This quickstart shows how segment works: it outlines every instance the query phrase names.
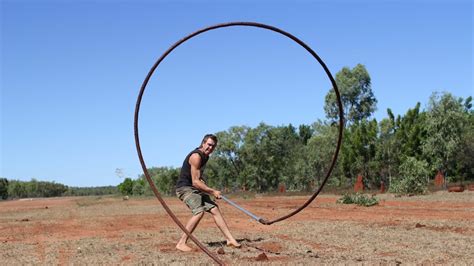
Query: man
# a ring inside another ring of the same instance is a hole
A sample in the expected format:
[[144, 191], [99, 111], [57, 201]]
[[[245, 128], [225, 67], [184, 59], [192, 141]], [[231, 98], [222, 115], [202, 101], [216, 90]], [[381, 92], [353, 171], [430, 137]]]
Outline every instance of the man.
[[[241, 246], [231, 234], [225, 221], [216, 203], [211, 199], [209, 195], [213, 196], [217, 199], [221, 199], [221, 192], [207, 186], [203, 177], [203, 173], [210, 154], [214, 151], [218, 141], [216, 136], [211, 134], [206, 134], [203, 139], [200, 146], [187, 155], [183, 163], [176, 187], [176, 193], [179, 199], [183, 201], [191, 210], [193, 215], [187, 223], [186, 228], [191, 234], [202, 218], [205, 212], [209, 212], [212, 216], [216, 224], [226, 238], [228, 246], [239, 248]], [[188, 237], [184, 232], [176, 246], [177, 249], [186, 252], [193, 250], [186, 244]]]

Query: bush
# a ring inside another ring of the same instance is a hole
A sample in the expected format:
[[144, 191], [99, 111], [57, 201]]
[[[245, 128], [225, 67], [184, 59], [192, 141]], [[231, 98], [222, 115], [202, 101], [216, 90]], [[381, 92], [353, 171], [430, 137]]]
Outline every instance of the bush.
[[369, 207], [370, 206], [377, 205], [379, 202], [377, 198], [372, 196], [370, 197], [364, 194], [358, 193], [354, 193], [356, 194], [345, 194], [337, 201], [338, 203], [347, 204], [357, 204], [357, 205]]
[[423, 160], [418, 160], [413, 157], [407, 157], [403, 163], [399, 166], [399, 172], [402, 178], [397, 179], [393, 179], [391, 185], [390, 183], [389, 192], [395, 193], [400, 195], [415, 194], [422, 194], [426, 193], [428, 184], [428, 174], [429, 176], [428, 164]]
[[127, 177], [123, 182], [118, 185], [118, 189], [122, 194], [123, 195], [132, 195], [133, 191], [133, 189], [134, 181], [130, 178]]
[[133, 187], [132, 191], [133, 195], [144, 195], [145, 193], [145, 180], [143, 179], [138, 179], [133, 182]]

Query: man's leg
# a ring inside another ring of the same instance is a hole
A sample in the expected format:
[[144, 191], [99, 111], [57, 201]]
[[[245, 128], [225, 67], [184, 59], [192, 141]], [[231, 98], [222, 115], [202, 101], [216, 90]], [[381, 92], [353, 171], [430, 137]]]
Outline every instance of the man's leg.
[[241, 246], [232, 235], [229, 230], [227, 225], [218, 207], [213, 207], [210, 211], [215, 222], [218, 227], [227, 239], [227, 245], [231, 245], [235, 247], [239, 247]]
[[[197, 214], [192, 216], [185, 226], [187, 230], [191, 233], [193, 233], [194, 229], [196, 228], [204, 214], [204, 212], [201, 212]], [[176, 246], [177, 249], [187, 252], [193, 250], [186, 243], [189, 237], [183, 232], [182, 236], [181, 237]]]

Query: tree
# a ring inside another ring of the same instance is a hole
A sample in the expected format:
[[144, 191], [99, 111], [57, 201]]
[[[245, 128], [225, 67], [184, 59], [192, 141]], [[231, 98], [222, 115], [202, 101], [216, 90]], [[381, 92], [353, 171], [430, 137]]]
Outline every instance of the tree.
[[390, 184], [389, 191], [394, 193], [401, 194], [422, 194], [426, 192], [429, 178], [429, 168], [427, 162], [423, 160], [419, 160], [414, 157], [407, 156], [403, 161], [399, 168], [400, 178], [395, 180]]
[[[314, 189], [314, 185], [319, 185], [324, 177], [328, 170], [334, 154], [337, 138], [337, 128], [319, 120], [313, 124], [311, 128], [312, 136], [308, 140], [305, 146], [301, 147], [301, 151], [297, 151], [295, 167], [295, 181], [292, 185], [293, 189], [309, 191]], [[338, 176], [335, 175], [333, 170], [333, 177]]]
[[314, 131], [311, 127], [312, 126], [304, 125], [300, 125], [299, 128], [298, 132], [300, 140], [301, 140], [302, 144], [306, 145], [308, 141], [313, 135]]
[[460, 179], [462, 181], [469, 179], [474, 180], [474, 117], [474, 113], [471, 109], [473, 104], [470, 104], [472, 97], [470, 97], [466, 100], [469, 104], [465, 105], [466, 126], [462, 133], [460, 137], [461, 142], [455, 156], [456, 168], [455, 173]]
[[[173, 195], [174, 191], [177, 180], [179, 176], [180, 169], [171, 167], [153, 167], [147, 169], [150, 176], [154, 184], [160, 193], [167, 195]], [[149, 195], [153, 194], [150, 186], [146, 185], [148, 182], [144, 174], [142, 174], [138, 179], [133, 181], [133, 186], [131, 190], [133, 193], [133, 195], [140, 195], [145, 194]]]
[[209, 178], [210, 184], [221, 188], [230, 187], [234, 188], [240, 182], [241, 188], [245, 190], [248, 185], [247, 182], [247, 175], [243, 173], [245, 169], [241, 156], [245, 138], [250, 128], [246, 126], [232, 126], [229, 130], [216, 133], [219, 141], [217, 147], [206, 168], [207, 173], [206, 174]]
[[[352, 70], [347, 67], [345, 67], [337, 73], [335, 79], [339, 90], [344, 111], [345, 124], [369, 118], [376, 109], [377, 101], [373, 93], [371, 86], [371, 79], [364, 65], [358, 64]], [[337, 100], [335, 92], [333, 87], [326, 96], [324, 109], [328, 118], [335, 121], [339, 118], [339, 109], [337, 104]]]
[[27, 195], [26, 183], [24, 182], [19, 181], [15, 180], [11, 180], [9, 183], [8, 190], [8, 194], [10, 198], [23, 198], [27, 197], [28, 193]]
[[423, 159], [422, 143], [426, 137], [426, 129], [425, 127], [426, 113], [420, 111], [420, 103], [418, 102], [415, 107], [408, 110], [405, 115], [395, 117], [391, 109], [387, 109], [388, 118], [383, 119], [379, 124], [379, 133], [376, 146], [377, 146], [374, 164], [380, 177], [384, 180], [388, 181], [389, 185], [392, 181], [392, 177], [400, 178], [398, 172], [402, 158], [409, 157], [415, 157], [418, 161]]
[[426, 117], [426, 113], [420, 111], [420, 103], [418, 102], [414, 108], [408, 110], [406, 114], [402, 117], [398, 116], [395, 125], [396, 125], [395, 132], [397, 146], [400, 148], [399, 152], [401, 155], [415, 157], [420, 160], [423, 154], [422, 147], [422, 142], [426, 137], [426, 129], [425, 125]]
[[66, 192], [62, 194], [64, 195], [62, 196], [76, 196], [105, 195], [119, 194], [118, 186], [102, 186], [100, 187], [68, 187]]
[[390, 183], [393, 175], [396, 170], [395, 164], [398, 160], [397, 159], [400, 155], [395, 152], [398, 150], [396, 142], [395, 133], [395, 119], [393, 113], [389, 107], [387, 110], [388, 118], [383, 119], [379, 123], [379, 134], [377, 139], [376, 148], [375, 160], [378, 168], [378, 173], [384, 181], [388, 181]]
[[133, 193], [133, 186], [134, 182], [131, 178], [127, 177], [128, 178], [125, 178], [123, 182], [118, 185], [118, 188], [120, 192], [124, 195], [132, 195]]
[[461, 138], [462, 134], [465, 129], [468, 122], [466, 114], [466, 105], [463, 105], [463, 98], [456, 98], [450, 93], [445, 92], [443, 93], [433, 93], [430, 98], [428, 106], [426, 124], [427, 136], [422, 147], [425, 155], [431, 163], [433, 171], [439, 170], [443, 173], [445, 177], [448, 177], [448, 169], [454, 172], [455, 166], [455, 155], [461, 148]]
[[239, 159], [243, 167], [240, 175], [246, 178], [243, 184], [250, 189], [262, 192], [271, 189], [276, 189], [281, 182], [292, 182], [291, 179], [294, 178], [294, 163], [296, 152], [303, 145], [296, 130], [292, 125], [275, 127], [261, 123], [255, 128], [249, 129], [245, 135], [242, 145], [239, 152]]
[[303, 144], [298, 133], [297, 134], [296, 129], [291, 123], [287, 126], [281, 126], [270, 129], [267, 134], [267, 138], [265, 138], [264, 145], [265, 150], [268, 157], [271, 168], [269, 172], [271, 174], [265, 178], [267, 178], [271, 189], [277, 189], [280, 183], [285, 183], [287, 187], [289, 184], [294, 183], [295, 167], [296, 157], [299, 153]]
[[139, 178], [133, 182], [133, 186], [132, 191], [133, 195], [144, 195], [145, 193], [145, 186], [146, 188], [145, 180], [143, 178]]
[[268, 155], [265, 153], [264, 144], [267, 133], [270, 129], [272, 127], [264, 123], [260, 123], [256, 128], [251, 128], [245, 136], [240, 155], [242, 162], [245, 167], [242, 173], [247, 177], [246, 184], [250, 189], [258, 191], [263, 191], [267, 189], [268, 185], [265, 177], [268, 176], [268, 172], [270, 167]]
[[346, 129], [341, 159], [342, 166], [347, 177], [350, 177], [352, 181], [361, 173], [365, 181], [371, 181], [372, 184], [378, 184], [380, 180], [376, 179], [375, 171], [373, 161], [375, 158], [375, 151], [378, 129], [376, 120], [374, 119], [370, 121], [364, 119], [360, 121], [357, 121]]
[[9, 183], [7, 179], [5, 178], [0, 178], [0, 198], [3, 199], [7, 199], [8, 197], [8, 185]]

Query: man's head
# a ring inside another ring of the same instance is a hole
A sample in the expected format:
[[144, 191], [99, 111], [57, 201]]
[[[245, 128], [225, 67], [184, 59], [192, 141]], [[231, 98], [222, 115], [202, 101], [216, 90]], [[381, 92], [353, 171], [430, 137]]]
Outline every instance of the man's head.
[[214, 150], [217, 144], [218, 140], [216, 136], [212, 134], [206, 134], [203, 139], [199, 148], [203, 152], [207, 155], [210, 155]]

